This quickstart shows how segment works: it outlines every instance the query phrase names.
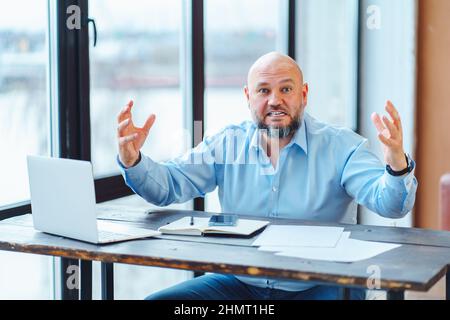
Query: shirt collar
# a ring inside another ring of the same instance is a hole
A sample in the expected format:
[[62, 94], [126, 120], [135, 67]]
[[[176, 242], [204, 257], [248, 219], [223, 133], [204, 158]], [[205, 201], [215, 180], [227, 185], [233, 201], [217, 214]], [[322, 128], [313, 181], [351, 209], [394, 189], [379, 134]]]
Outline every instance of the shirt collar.
[[[305, 117], [306, 116], [302, 117], [301, 125], [300, 129], [296, 131], [296, 132], [289, 143], [286, 147], [290, 147], [291, 145], [296, 144], [307, 154], [307, 149], [306, 128]], [[255, 149], [261, 148], [259, 130], [258, 131], [256, 124], [255, 126], [255, 130], [252, 138], [249, 145], [250, 148], [257, 148]]]

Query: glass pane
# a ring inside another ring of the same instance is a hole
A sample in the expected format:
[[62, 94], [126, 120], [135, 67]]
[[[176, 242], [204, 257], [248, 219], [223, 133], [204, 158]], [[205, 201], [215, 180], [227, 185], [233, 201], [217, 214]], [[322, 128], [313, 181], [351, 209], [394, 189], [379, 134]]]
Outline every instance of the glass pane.
[[46, 33], [47, 27], [47, 0], [29, 1], [25, 0], [9, 1], [0, 12], [0, 131], [1, 140], [0, 150], [8, 153], [0, 156], [0, 166], [3, 170], [0, 185], [0, 207], [6, 205], [27, 200], [29, 199], [28, 179], [26, 161], [26, 154], [46, 155], [48, 152], [49, 120], [47, 86], [47, 71], [48, 53]]
[[92, 159], [95, 177], [119, 173], [116, 161], [117, 147], [116, 137], [117, 114], [131, 98], [135, 101], [133, 114], [135, 125], [142, 126], [147, 118], [152, 113], [156, 114], [156, 121], [142, 151], [157, 161], [170, 159], [184, 151], [187, 147], [184, 143], [188, 139], [182, 139], [184, 118], [180, 87], [179, 65], [181, 14], [182, 1], [177, 0], [155, 1], [134, 1], [132, 6], [129, 2], [117, 1], [96, 0], [89, 2], [90, 16], [95, 19], [98, 31], [97, 47], [90, 47], [91, 91]]
[[211, 0], [205, 2], [205, 46], [206, 68], [206, 101], [205, 106], [206, 120], [205, 127], [207, 132], [216, 132], [227, 125], [239, 123], [250, 118], [250, 115], [243, 92], [243, 88], [246, 83], [247, 72], [249, 68], [258, 57], [266, 53], [277, 49], [277, 44], [283, 35], [278, 34], [280, 1], [266, 0]]
[[52, 284], [53, 266], [53, 258], [46, 256], [12, 252], [0, 251], [0, 300], [37, 300], [48, 300], [53, 299], [53, 288]]
[[[114, 300], [142, 300], [149, 295], [156, 292], [180, 283], [187, 280], [191, 279], [193, 275], [192, 271], [187, 271], [174, 269], [132, 265], [126, 264], [114, 263]], [[100, 284], [101, 276], [101, 263], [93, 261], [93, 300], [101, 300], [101, 288]]]
[[[206, 76], [205, 117], [205, 134], [210, 135], [231, 124], [238, 124], [251, 118], [243, 91], [246, 82], [248, 70], [258, 57], [270, 51], [279, 50], [278, 45], [282, 43], [284, 35], [280, 33], [282, 1], [264, 0], [207, 0], [205, 4], [205, 42]], [[205, 210], [220, 212], [220, 207], [217, 197], [217, 192], [206, 195]]]
[[[48, 82], [47, 69], [49, 58], [47, 35], [47, 0], [18, 0], [9, 2], [6, 6], [3, 2], [0, 13], [0, 150], [4, 152], [0, 158], [0, 166], [2, 170], [0, 182], [0, 207], [29, 199], [29, 193], [26, 154], [49, 155], [49, 115]], [[53, 295], [52, 276], [52, 257], [0, 251], [0, 299], [52, 299]]]
[[309, 93], [307, 111], [319, 120], [356, 129], [356, 99], [357, 77], [357, 9], [358, 5], [356, 0], [304, 0], [298, 2], [297, 24], [298, 28], [297, 49], [297, 60], [304, 72], [305, 82], [309, 83]]

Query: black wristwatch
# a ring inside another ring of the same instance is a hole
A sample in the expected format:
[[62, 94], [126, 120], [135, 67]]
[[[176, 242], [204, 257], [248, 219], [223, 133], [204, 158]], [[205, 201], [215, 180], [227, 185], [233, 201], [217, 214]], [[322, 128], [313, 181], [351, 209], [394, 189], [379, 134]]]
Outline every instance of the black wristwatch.
[[405, 174], [410, 173], [414, 168], [414, 162], [412, 161], [411, 160], [407, 154], [405, 154], [406, 161], [407, 163], [407, 167], [404, 169], [400, 171], [395, 171], [388, 165], [386, 165], [386, 170], [390, 175], [395, 176], [401, 176]]

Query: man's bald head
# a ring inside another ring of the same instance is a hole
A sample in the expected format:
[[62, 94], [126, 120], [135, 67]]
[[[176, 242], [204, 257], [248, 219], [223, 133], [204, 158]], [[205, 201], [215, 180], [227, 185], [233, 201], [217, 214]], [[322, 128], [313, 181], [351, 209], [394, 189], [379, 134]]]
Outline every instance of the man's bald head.
[[263, 75], [267, 75], [277, 71], [278, 70], [287, 70], [291, 71], [293, 76], [299, 81], [299, 86], [303, 85], [303, 73], [301, 69], [294, 59], [284, 54], [277, 52], [271, 52], [262, 56], [256, 60], [254, 64], [250, 67], [247, 78], [247, 86], [251, 86], [251, 85], [259, 76]]
[[303, 83], [303, 75], [301, 69], [293, 59], [286, 55], [276, 52], [271, 52], [262, 56], [253, 64], [248, 73], [247, 86], [244, 87], [244, 91], [252, 117], [259, 129], [268, 129], [268, 135], [273, 138], [276, 137], [282, 139], [286, 143], [297, 130], [300, 127], [302, 115], [307, 104], [308, 85]]

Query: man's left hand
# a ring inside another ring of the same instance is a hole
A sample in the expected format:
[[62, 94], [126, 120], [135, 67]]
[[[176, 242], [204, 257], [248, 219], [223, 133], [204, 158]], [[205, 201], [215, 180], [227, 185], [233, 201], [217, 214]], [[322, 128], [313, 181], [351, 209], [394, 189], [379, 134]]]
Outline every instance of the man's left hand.
[[371, 114], [371, 118], [378, 132], [378, 139], [383, 143], [384, 158], [385, 162], [395, 171], [400, 171], [406, 168], [408, 164], [407, 163], [403, 147], [403, 135], [401, 122], [399, 114], [395, 108], [391, 101], [387, 101], [385, 108], [391, 118], [391, 119], [384, 115], [381, 117], [376, 113]]

